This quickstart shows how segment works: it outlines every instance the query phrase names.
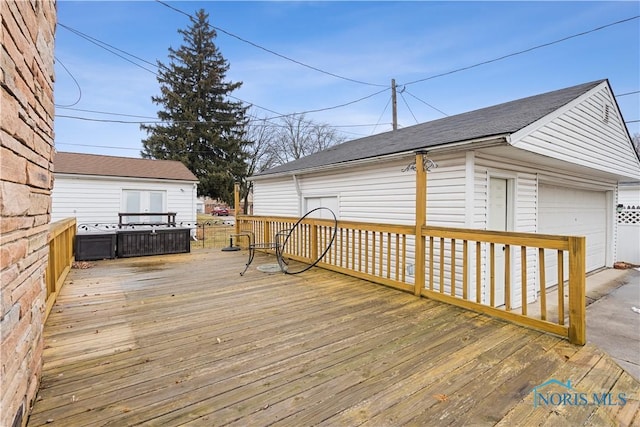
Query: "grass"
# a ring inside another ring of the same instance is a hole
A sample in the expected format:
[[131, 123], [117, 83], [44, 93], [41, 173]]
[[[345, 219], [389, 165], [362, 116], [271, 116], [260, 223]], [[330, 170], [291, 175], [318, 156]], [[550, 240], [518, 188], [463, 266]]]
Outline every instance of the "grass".
[[198, 227], [196, 231], [197, 241], [191, 241], [191, 249], [193, 250], [205, 248], [221, 248], [229, 246], [230, 235], [235, 234], [235, 226], [224, 223], [225, 219], [224, 217], [217, 217], [207, 214], [198, 214], [197, 217]]

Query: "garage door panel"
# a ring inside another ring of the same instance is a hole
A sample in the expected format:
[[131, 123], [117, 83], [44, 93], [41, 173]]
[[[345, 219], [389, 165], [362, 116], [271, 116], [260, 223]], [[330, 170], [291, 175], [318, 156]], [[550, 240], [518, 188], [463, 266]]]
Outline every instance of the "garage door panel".
[[[539, 194], [539, 233], [551, 234], [585, 236], [587, 251], [586, 262], [587, 272], [606, 266], [606, 232], [607, 216], [606, 193], [601, 191], [594, 191], [547, 185], [540, 185]], [[545, 261], [546, 273], [550, 283], [557, 284], [557, 255], [551, 251], [546, 251]], [[568, 272], [568, 266], [565, 264], [565, 277]]]

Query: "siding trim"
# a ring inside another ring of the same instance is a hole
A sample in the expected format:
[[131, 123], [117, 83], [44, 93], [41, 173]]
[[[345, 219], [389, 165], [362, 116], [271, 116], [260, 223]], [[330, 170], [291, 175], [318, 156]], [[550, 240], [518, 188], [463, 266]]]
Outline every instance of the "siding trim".
[[[512, 146], [526, 151], [553, 158], [570, 164], [588, 168], [614, 175], [619, 179], [625, 177], [640, 178], [640, 161], [632, 147], [630, 137], [618, 108], [614, 108], [615, 102], [608, 82], [604, 81], [570, 102], [531, 124], [514, 133], [511, 142]], [[604, 104], [609, 106], [608, 120], [603, 123], [602, 110]]]
[[606, 81], [603, 82], [571, 101], [567, 104], [553, 111], [547, 115], [525, 127], [515, 132], [511, 136], [511, 144], [516, 147], [522, 138], [540, 129], [547, 125], [557, 118], [563, 115], [595, 94], [599, 91], [608, 86]]
[[473, 228], [475, 204], [475, 151], [468, 151], [465, 156], [465, 205], [466, 209], [465, 226], [469, 228]]

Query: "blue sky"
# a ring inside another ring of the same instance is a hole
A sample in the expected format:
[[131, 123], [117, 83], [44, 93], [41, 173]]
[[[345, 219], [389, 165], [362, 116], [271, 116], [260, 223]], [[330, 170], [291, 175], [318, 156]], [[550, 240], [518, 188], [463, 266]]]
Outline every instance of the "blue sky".
[[[309, 119], [336, 127], [348, 140], [391, 130], [390, 83], [393, 77], [398, 85], [398, 123], [404, 127], [496, 104], [607, 77], [616, 95], [640, 91], [640, 22], [638, 18], [522, 54], [439, 77], [431, 77], [535, 47], [640, 15], [640, 2], [337, 2], [209, 2], [169, 1], [170, 5], [190, 14], [202, 8], [209, 13], [210, 24], [260, 46], [313, 67], [359, 82], [345, 80], [298, 65], [219, 31], [216, 44], [230, 64], [228, 80], [244, 82], [234, 95], [242, 100], [284, 114], [332, 107], [370, 97], [343, 107], [305, 115]], [[155, 75], [75, 35], [68, 27], [151, 63], [167, 61], [168, 47], [178, 48], [183, 42], [177, 31], [191, 25], [187, 17], [155, 1], [58, 1], [58, 26], [56, 34], [55, 131], [56, 150], [138, 157], [146, 134], [140, 131], [137, 123], [98, 122], [93, 120], [153, 121], [159, 108], [150, 101], [160, 91]], [[640, 133], [640, 93], [616, 98], [631, 134]], [[154, 72], [155, 67], [120, 52], [123, 56]], [[268, 117], [276, 114], [254, 107], [251, 113]], [[86, 120], [61, 116], [82, 117]]]

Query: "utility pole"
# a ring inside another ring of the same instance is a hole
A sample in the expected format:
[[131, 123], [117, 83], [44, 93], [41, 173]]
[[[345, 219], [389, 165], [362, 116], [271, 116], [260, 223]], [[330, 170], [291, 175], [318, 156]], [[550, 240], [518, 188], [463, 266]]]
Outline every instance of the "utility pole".
[[391, 80], [392, 102], [392, 127], [394, 131], [397, 130], [397, 105], [396, 88], [396, 84], [395, 79]]

